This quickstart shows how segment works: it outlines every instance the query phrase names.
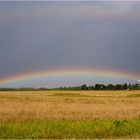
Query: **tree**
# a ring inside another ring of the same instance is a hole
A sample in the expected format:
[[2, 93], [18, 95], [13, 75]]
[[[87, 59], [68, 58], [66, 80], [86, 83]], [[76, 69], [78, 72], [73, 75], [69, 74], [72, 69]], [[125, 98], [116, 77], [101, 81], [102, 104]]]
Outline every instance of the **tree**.
[[95, 86], [95, 90], [105, 90], [106, 88], [106, 86], [102, 84], [96, 84]]
[[88, 88], [86, 84], [85, 84], [81, 86], [81, 89], [84, 90], [88, 90]]
[[125, 90], [128, 89], [127, 83], [123, 84], [122, 88]]
[[117, 84], [116, 86], [116, 90], [120, 90], [123, 89], [121, 84]]
[[105, 89], [110, 90], [114, 90], [115, 88], [115, 86], [111, 84], [107, 85], [107, 88]]

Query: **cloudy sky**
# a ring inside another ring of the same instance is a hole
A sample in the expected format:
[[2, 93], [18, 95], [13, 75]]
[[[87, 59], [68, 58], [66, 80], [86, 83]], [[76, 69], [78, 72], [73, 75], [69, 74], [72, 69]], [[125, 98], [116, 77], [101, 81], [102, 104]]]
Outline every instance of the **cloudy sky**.
[[[60, 68], [72, 68], [76, 67], [83, 68], [105, 68], [117, 71], [128, 71], [135, 74], [140, 74], [140, 2], [68, 2], [47, 2], [0, 2], [0, 78], [2, 78], [30, 71], [36, 71]], [[28, 82], [24, 81], [23, 85], [21, 85], [17, 82], [11, 84], [11, 85], [18, 86], [44, 86], [45, 85], [39, 78], [36, 82], [32, 81]], [[52, 79], [47, 80], [49, 87], [58, 86], [63, 86], [57, 77], [53, 77]], [[68, 77], [65, 81], [69, 81], [69, 85], [73, 82]], [[85, 77], [84, 82], [88, 82], [88, 78]], [[0, 84], [1, 86], [10, 86], [7, 84]], [[76, 80], [81, 84], [78, 76]], [[56, 80], [59, 84], [55, 84]], [[109, 81], [107, 77], [106, 82]], [[127, 81], [131, 83], [131, 80]], [[99, 77], [95, 77], [100, 79]]]

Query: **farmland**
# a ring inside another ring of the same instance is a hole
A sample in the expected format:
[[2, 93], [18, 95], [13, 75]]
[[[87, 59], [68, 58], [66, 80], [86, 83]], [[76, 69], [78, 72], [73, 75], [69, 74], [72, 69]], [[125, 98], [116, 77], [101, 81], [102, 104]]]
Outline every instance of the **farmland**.
[[140, 91], [63, 91], [60, 90], [56, 91], [0, 91], [0, 138], [140, 138]]

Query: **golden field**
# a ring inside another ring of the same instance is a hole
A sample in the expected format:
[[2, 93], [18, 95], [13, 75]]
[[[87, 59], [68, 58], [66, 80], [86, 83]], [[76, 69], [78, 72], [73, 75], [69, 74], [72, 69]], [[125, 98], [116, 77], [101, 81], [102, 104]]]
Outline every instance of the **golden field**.
[[48, 120], [80, 120], [111, 119], [132, 119], [137, 118], [140, 114], [140, 91], [0, 91], [0, 122], [13, 121], [17, 121]]

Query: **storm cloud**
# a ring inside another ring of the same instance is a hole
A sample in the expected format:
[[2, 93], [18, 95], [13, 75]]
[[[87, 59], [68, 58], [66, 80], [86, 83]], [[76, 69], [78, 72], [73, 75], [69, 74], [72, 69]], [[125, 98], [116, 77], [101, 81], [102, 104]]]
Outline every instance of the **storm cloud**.
[[45, 1], [43, 2], [0, 2], [0, 77], [4, 77], [10, 75], [27, 71], [35, 71], [45, 69], [60, 67], [101, 67], [105, 68], [125, 71], [126, 70], [131, 72], [140, 74], [139, 51], [140, 53], [140, 2], [49, 2]]

